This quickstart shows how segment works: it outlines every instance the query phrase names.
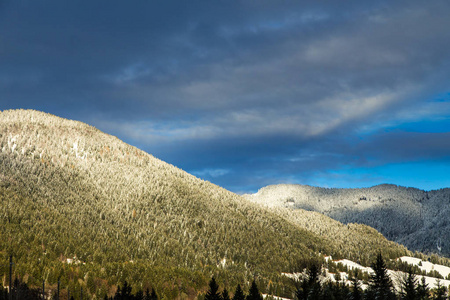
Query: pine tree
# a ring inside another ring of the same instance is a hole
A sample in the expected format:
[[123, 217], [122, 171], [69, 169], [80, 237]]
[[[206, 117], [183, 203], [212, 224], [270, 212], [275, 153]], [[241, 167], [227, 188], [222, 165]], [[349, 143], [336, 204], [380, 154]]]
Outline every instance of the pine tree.
[[150, 300], [150, 292], [148, 288], [147, 288], [144, 295], [144, 300]]
[[320, 300], [322, 293], [322, 287], [320, 283], [318, 283], [313, 285], [308, 294], [308, 300]]
[[353, 278], [352, 279], [352, 291], [350, 295], [350, 299], [353, 300], [362, 300], [362, 297], [360, 283], [357, 277], [358, 277], [358, 271], [356, 270]]
[[228, 292], [226, 288], [225, 287], [222, 293], [222, 299], [225, 300], [231, 300]]
[[156, 292], [152, 286], [152, 291], [150, 296], [150, 300], [158, 300], [158, 296], [157, 296]]
[[406, 300], [413, 300], [417, 299], [417, 279], [415, 275], [413, 273], [411, 269], [409, 269], [406, 276], [401, 280], [401, 290], [402, 290], [400, 294], [401, 295], [401, 299]]
[[246, 300], [263, 300], [263, 298], [261, 294], [260, 294], [257, 286], [255, 280], [253, 280], [251, 287], [249, 291], [249, 293], [246, 298]]
[[121, 293], [121, 289], [120, 285], [119, 285], [116, 292], [114, 296], [114, 300], [122, 300], [123, 298]]
[[144, 294], [142, 290], [140, 290], [135, 294], [134, 299], [135, 300], [144, 300]]
[[436, 282], [436, 288], [435, 288], [433, 300], [445, 300], [446, 298], [446, 287], [442, 285], [439, 279]]
[[296, 299], [300, 300], [313, 299], [319, 299], [322, 292], [322, 288], [319, 279], [319, 267], [314, 263], [308, 270], [308, 276], [302, 280], [301, 284], [297, 289], [295, 293]]
[[218, 291], [219, 287], [216, 282], [214, 277], [212, 277], [211, 282], [210, 280], [209, 287], [210, 287], [205, 297], [205, 300], [221, 300], [221, 296], [219, 292]]
[[125, 300], [132, 299], [132, 297], [131, 293], [132, 287], [127, 283], [129, 282], [125, 281], [123, 286], [121, 290], [120, 285], [118, 288], [114, 298], [116, 300]]
[[295, 292], [295, 299], [298, 300], [306, 300], [308, 295], [309, 289], [308, 285], [308, 281], [305, 279], [303, 279], [297, 288]]
[[321, 299], [335, 299], [336, 288], [335, 288], [334, 284], [330, 281], [323, 286], [321, 295]]
[[245, 297], [240, 285], [238, 283], [236, 290], [232, 299], [233, 300], [245, 300]]
[[420, 300], [429, 300], [429, 288], [427, 283], [426, 285], [425, 277], [422, 276], [421, 282], [418, 284], [417, 291], [417, 299]]
[[380, 252], [377, 256], [376, 262], [372, 266], [374, 272], [371, 276], [367, 293], [368, 296], [375, 300], [386, 300], [395, 299], [393, 284], [388, 274], [386, 266], [381, 254]]

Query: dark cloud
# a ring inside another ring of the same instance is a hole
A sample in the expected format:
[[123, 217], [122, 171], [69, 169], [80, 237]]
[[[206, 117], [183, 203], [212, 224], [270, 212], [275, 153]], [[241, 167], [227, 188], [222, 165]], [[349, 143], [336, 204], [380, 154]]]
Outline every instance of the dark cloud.
[[[152, 1], [74, 1], [70, 2], [32, 1], [2, 1], [0, 8], [0, 108], [34, 108], [92, 124], [187, 170], [237, 191], [250, 190], [267, 183], [286, 181], [297, 182], [329, 172], [406, 161], [446, 159], [446, 129], [432, 135], [420, 130], [420, 122], [449, 115], [450, 109], [446, 103], [432, 103], [428, 101], [449, 91], [450, 55], [447, 49], [450, 42], [449, 1], [435, 1], [425, 4], [420, 1], [347, 1], [341, 4], [334, 1], [257, 1], [214, 2]], [[415, 127], [410, 130], [384, 131], [415, 121]]]

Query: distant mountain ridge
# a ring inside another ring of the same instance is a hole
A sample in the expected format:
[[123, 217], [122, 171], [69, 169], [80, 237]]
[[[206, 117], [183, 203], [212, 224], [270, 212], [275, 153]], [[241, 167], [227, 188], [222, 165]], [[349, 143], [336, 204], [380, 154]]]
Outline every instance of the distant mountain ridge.
[[450, 188], [428, 191], [389, 184], [378, 185], [368, 188], [351, 189], [331, 188], [324, 188], [302, 185], [281, 184], [262, 187], [256, 194], [244, 196], [252, 201], [260, 203], [270, 207], [282, 207], [299, 208], [322, 213], [344, 223], [359, 223], [368, 225], [376, 229], [389, 239], [404, 245], [410, 249], [423, 252], [436, 253], [450, 257]]
[[212, 275], [231, 288], [257, 278], [262, 291], [277, 291], [278, 296], [290, 296], [293, 284], [281, 276], [281, 272], [297, 272], [304, 261], [319, 260], [326, 255], [349, 259], [368, 266], [380, 250], [386, 258], [394, 259], [411, 253], [405, 247], [387, 240], [373, 228], [357, 224], [345, 225], [319, 213], [281, 208], [276, 211], [270, 210], [211, 183], [195, 177], [87, 124], [32, 110], [0, 111], [0, 220], [2, 227], [0, 235], [0, 277], [6, 278], [9, 255], [14, 255], [14, 273], [30, 285], [41, 285], [43, 278], [51, 289], [61, 277], [61, 285], [77, 291], [82, 287], [85, 292], [97, 298], [114, 293], [116, 287], [126, 280], [136, 286], [155, 287], [159, 295], [164, 295], [168, 298], [195, 298], [198, 292], [204, 290]]

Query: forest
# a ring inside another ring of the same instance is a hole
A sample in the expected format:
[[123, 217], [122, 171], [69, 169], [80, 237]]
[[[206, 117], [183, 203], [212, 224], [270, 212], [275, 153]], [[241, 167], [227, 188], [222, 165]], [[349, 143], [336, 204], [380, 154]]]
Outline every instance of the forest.
[[287, 207], [291, 209], [302, 209], [319, 212], [345, 224], [360, 223], [374, 228], [389, 239], [404, 245], [410, 250], [437, 254], [443, 256], [450, 257], [450, 224], [448, 216], [450, 215], [450, 188], [428, 191], [408, 187], [404, 187], [391, 184], [383, 184], [367, 188], [356, 188], [352, 189], [338, 188], [325, 188], [302, 185], [288, 184], [279, 184], [261, 188], [256, 194], [244, 195], [249, 200], [272, 208]]
[[[311, 262], [309, 267], [305, 269], [300, 279], [293, 282], [293, 294], [295, 300], [343, 300], [347, 299], [356, 300], [439, 300], [450, 299], [448, 288], [439, 284], [433, 289], [429, 288], [424, 279], [420, 280], [410, 267], [396, 286], [388, 273], [386, 263], [380, 253], [372, 265], [374, 273], [370, 275], [367, 288], [363, 289], [357, 271], [352, 277], [350, 286], [336, 277], [336, 281], [325, 280], [321, 279], [322, 266], [316, 262]], [[90, 295], [83, 295], [83, 288], [76, 290], [60, 290], [59, 279], [56, 291], [52, 290], [45, 293], [45, 281], [42, 289], [29, 287], [17, 278], [10, 283], [10, 288], [6, 289], [0, 286], [0, 300], [24, 300], [53, 299], [57, 300], [68, 299], [91, 299]], [[226, 286], [221, 287], [213, 276], [205, 293], [198, 293], [197, 300], [263, 300], [262, 295], [255, 280], [253, 280], [247, 293], [243, 291], [241, 284], [237, 284], [233, 293], [229, 292]], [[139, 289], [134, 292], [131, 286], [126, 280], [122, 286], [118, 286], [113, 296], [105, 293], [102, 299], [107, 300], [155, 300], [160, 299], [154, 288], [143, 290]], [[266, 299], [277, 299], [272, 295], [264, 295]]]
[[418, 256], [424, 259], [431, 259], [443, 265], [450, 265], [447, 258], [413, 253], [403, 246], [388, 240], [373, 228], [360, 224], [343, 224], [319, 213], [302, 210], [284, 210], [280, 213], [269, 210], [211, 183], [195, 177], [89, 125], [30, 110], [0, 112], [0, 253], [0, 275], [3, 280], [3, 286], [7, 286], [10, 256], [14, 256], [14, 277], [31, 288], [41, 287], [44, 281], [48, 290], [56, 290], [58, 283], [68, 291], [82, 291], [86, 297], [101, 299], [106, 295], [112, 296], [126, 281], [132, 288], [132, 293], [154, 289], [162, 299], [194, 299], [205, 293], [212, 275], [224, 287], [235, 288], [239, 283], [246, 292], [254, 279], [262, 293], [292, 298], [295, 284], [281, 273], [300, 273], [305, 267], [305, 261], [317, 261], [323, 264], [324, 256], [331, 256], [335, 259], [346, 258], [368, 267], [379, 252], [396, 268], [394, 261], [401, 256]]

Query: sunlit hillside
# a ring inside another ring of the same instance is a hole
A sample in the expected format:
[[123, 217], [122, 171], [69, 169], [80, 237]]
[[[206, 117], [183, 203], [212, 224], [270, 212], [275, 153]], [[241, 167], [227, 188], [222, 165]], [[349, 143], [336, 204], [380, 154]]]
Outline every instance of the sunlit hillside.
[[197, 178], [89, 125], [30, 110], [0, 111], [0, 210], [2, 229], [0, 233], [1, 275], [6, 286], [9, 254], [14, 256], [14, 274], [30, 285], [40, 285], [44, 279], [49, 288], [54, 288], [59, 277], [63, 286], [75, 289], [84, 287], [88, 296], [97, 298], [114, 293], [116, 286], [126, 280], [136, 287], [154, 287], [160, 295], [195, 298], [197, 294], [204, 291], [211, 276], [216, 274], [219, 284], [234, 288], [239, 282], [246, 288], [250, 280], [256, 278], [262, 291], [271, 291], [281, 296], [292, 296], [292, 283], [280, 274], [284, 272], [297, 272], [305, 261], [322, 259], [326, 255], [354, 260], [367, 266], [380, 250], [389, 259], [412, 254], [405, 248], [387, 240], [375, 230], [363, 225], [344, 225], [321, 214], [301, 210], [284, 214], [274, 212], [215, 185]]

